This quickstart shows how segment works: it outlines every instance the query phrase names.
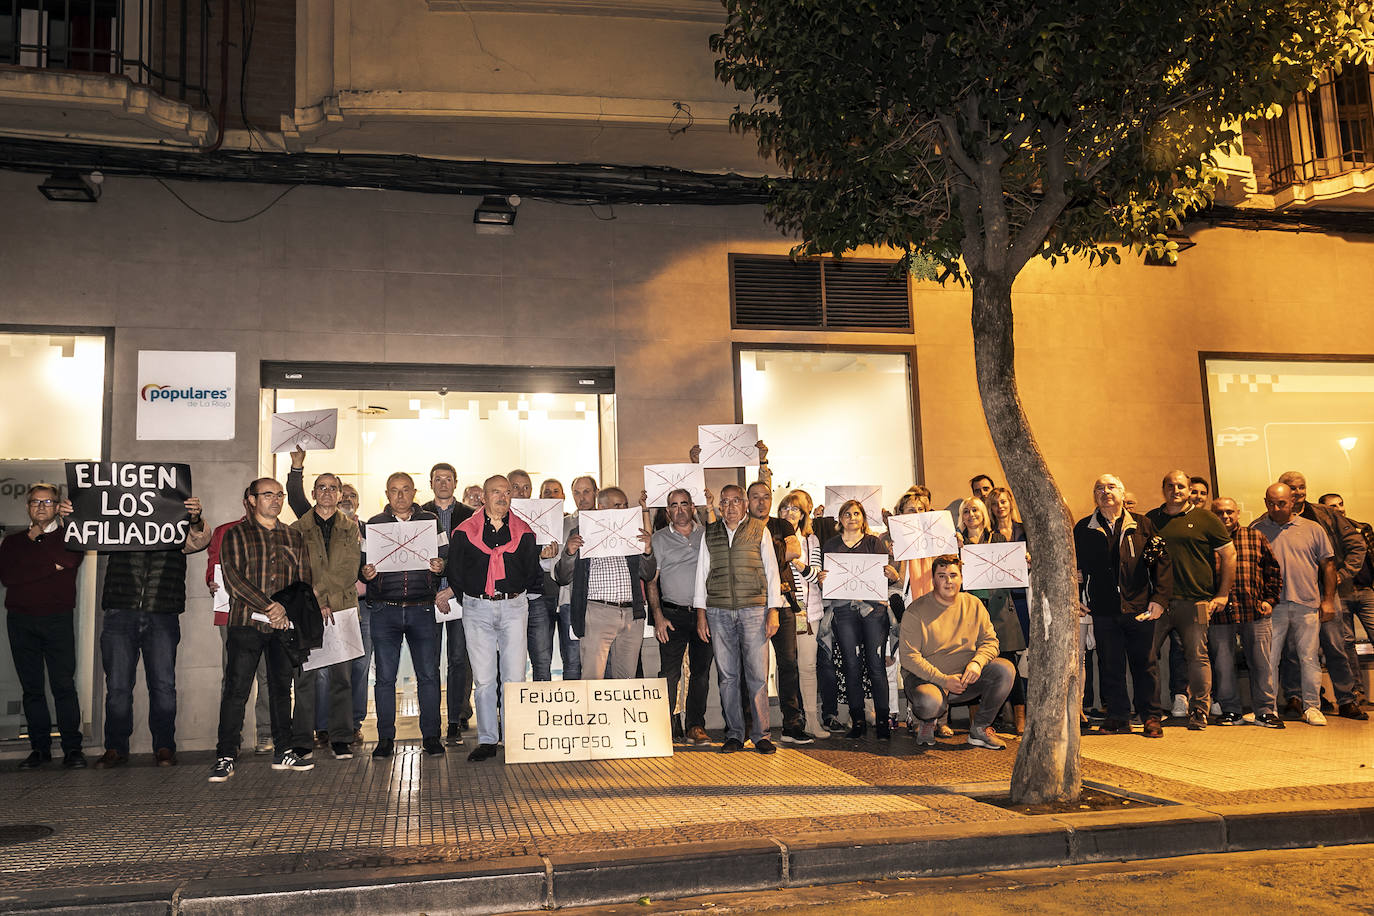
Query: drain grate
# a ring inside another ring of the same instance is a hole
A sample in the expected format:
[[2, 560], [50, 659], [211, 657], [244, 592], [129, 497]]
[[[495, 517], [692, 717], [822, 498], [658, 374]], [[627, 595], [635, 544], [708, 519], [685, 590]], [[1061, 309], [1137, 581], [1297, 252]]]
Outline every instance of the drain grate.
[[27, 824], [25, 825], [0, 825], [0, 846], [14, 845], [36, 841], [51, 836], [54, 832], [53, 828], [45, 825]]

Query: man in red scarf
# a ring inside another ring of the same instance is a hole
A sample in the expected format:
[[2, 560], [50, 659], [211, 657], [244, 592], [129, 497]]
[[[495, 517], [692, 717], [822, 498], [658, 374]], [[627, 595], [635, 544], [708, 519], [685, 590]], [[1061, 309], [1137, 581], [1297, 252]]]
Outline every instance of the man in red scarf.
[[484, 484], [484, 508], [457, 526], [452, 533], [447, 559], [447, 579], [456, 597], [461, 597], [468, 652], [475, 689], [478, 747], [471, 752], [469, 760], [480, 761], [495, 757], [501, 740], [497, 696], [499, 670], [503, 682], [518, 683], [524, 680], [528, 653], [527, 646], [528, 594], [541, 594], [544, 578], [534, 534], [524, 522], [509, 512], [511, 488], [506, 476], [489, 477]]

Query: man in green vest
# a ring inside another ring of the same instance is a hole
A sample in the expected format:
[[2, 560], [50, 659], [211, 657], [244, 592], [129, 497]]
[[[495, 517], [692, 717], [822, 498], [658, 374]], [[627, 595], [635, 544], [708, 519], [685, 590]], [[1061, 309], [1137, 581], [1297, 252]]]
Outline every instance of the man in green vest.
[[779, 628], [779, 609], [784, 606], [777, 562], [771, 536], [762, 520], [746, 516], [746, 493], [740, 486], [730, 485], [722, 488], [720, 499], [721, 520], [708, 524], [699, 553], [695, 595], [698, 635], [712, 644], [721, 701], [728, 731], [720, 752], [727, 753], [743, 750], [745, 733], [740, 681], [743, 676], [744, 697], [754, 704], [750, 736], [757, 753], [772, 754], [776, 750], [769, 737], [769, 709], [767, 693], [768, 641]]

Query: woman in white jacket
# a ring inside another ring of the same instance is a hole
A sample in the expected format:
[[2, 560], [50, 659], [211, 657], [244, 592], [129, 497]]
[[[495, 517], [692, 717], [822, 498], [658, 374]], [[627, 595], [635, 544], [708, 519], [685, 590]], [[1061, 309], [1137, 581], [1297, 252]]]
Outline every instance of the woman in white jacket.
[[[828, 641], [825, 649], [818, 652], [818, 637], [824, 611], [819, 580], [821, 565], [820, 544], [811, 524], [812, 500], [806, 490], [793, 490], [779, 502], [778, 517], [795, 527], [802, 549], [802, 555], [793, 559], [784, 573], [792, 575], [794, 594], [803, 613], [797, 616], [797, 652], [800, 682], [807, 722], [812, 724], [811, 731], [819, 738], [829, 737], [828, 731], [822, 727], [821, 709], [827, 709], [833, 722], [837, 707], [837, 692]], [[828, 705], [820, 698], [820, 692], [827, 689], [828, 682]]]

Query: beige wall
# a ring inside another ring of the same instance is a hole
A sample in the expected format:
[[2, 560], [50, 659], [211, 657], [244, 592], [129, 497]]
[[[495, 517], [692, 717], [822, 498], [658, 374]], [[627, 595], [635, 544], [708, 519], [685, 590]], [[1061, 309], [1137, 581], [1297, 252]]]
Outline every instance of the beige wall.
[[[301, 187], [258, 219], [228, 226], [195, 217], [152, 181], [110, 178], [97, 206], [49, 204], [36, 192], [37, 176], [0, 172], [0, 211], [7, 215], [0, 248], [0, 323], [115, 326], [112, 458], [189, 460], [209, 516], [215, 523], [238, 515], [237, 494], [257, 470], [256, 391], [260, 359], [609, 365], [616, 369], [621, 485], [636, 493], [642, 464], [682, 459], [699, 422], [730, 422], [736, 416], [732, 342], [916, 346], [924, 476], [941, 504], [962, 494], [969, 475], [986, 470], [1001, 479], [974, 390], [967, 291], [920, 284], [914, 290], [916, 334], [733, 332], [729, 324], [728, 252], [785, 252], [790, 244], [765, 225], [759, 208], [627, 207], [588, 209], [527, 202], [511, 237], [476, 236], [471, 223], [473, 199]], [[1361, 352], [1374, 340], [1374, 314], [1353, 306], [1350, 293], [1364, 290], [1374, 262], [1368, 243], [1323, 236], [1203, 230], [1178, 268], [1032, 266], [1016, 288], [1021, 390], [1039, 439], [1076, 515], [1087, 509], [1091, 478], [1110, 468], [1151, 505], [1161, 473], [1175, 465], [1205, 473], [1207, 457], [1197, 351]], [[234, 349], [239, 355], [238, 439], [225, 443], [140, 443], [133, 438], [135, 361], [138, 349]], [[220, 643], [209, 622], [203, 555], [192, 562], [191, 598], [179, 662], [180, 726], [187, 748], [212, 744], [219, 687]], [[206, 211], [229, 218], [251, 212], [280, 192], [266, 186], [182, 185], [182, 194]]]

